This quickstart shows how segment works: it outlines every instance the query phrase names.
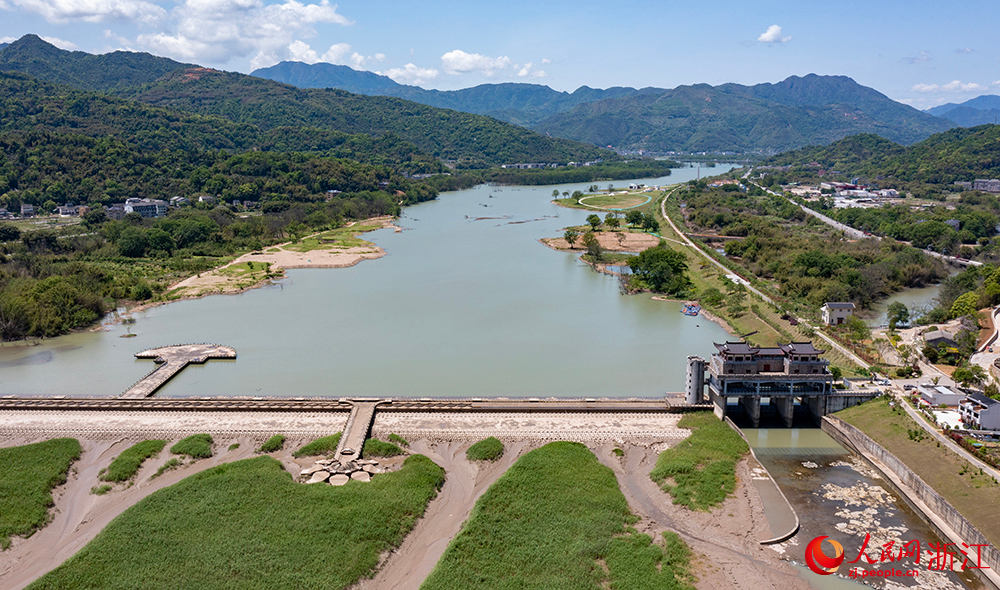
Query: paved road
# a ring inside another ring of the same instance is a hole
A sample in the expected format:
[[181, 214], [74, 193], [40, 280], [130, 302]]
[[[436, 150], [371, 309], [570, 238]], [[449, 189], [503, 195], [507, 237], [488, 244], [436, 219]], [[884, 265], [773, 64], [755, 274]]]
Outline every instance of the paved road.
[[[666, 200], [672, 196], [677, 186], [666, 195], [661, 203], [661, 214], [667, 221], [675, 232], [683, 239], [686, 244], [704, 257], [710, 262], [724, 271], [731, 279], [744, 285], [752, 292], [771, 305], [777, 307], [773, 300], [750, 284], [748, 280], [741, 277], [703, 250], [699, 246], [689, 239], [685, 233], [681, 231], [666, 213], [665, 206]], [[801, 318], [796, 318], [800, 323], [812, 329], [817, 335], [831, 346], [855, 362], [862, 368], [869, 369], [870, 365], [845, 347], [841, 345]]]

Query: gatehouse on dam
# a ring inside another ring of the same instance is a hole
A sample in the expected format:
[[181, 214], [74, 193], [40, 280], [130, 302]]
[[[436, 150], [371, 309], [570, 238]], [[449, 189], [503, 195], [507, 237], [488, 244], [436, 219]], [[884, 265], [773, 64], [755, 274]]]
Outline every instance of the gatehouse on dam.
[[826, 415], [875, 397], [875, 393], [841, 392], [834, 388], [834, 378], [829, 369], [829, 361], [820, 357], [827, 351], [815, 348], [811, 342], [794, 342], [773, 347], [757, 347], [742, 341], [715, 344], [717, 351], [708, 362], [697, 356], [687, 356], [686, 402], [690, 404], [704, 404], [705, 390], [717, 416], [722, 419], [729, 415], [741, 415], [755, 428], [759, 426], [761, 415], [774, 414], [788, 427], [792, 427], [797, 404], [801, 412], [807, 412], [817, 424]]

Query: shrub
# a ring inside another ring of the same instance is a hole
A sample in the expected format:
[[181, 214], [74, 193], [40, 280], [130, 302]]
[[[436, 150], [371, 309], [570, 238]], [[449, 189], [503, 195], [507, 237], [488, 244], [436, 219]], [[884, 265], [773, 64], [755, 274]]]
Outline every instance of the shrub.
[[228, 447], [228, 451], [232, 451], [237, 449], [241, 446], [240, 445], [239, 443], [233, 443]]
[[404, 451], [398, 446], [390, 442], [383, 441], [373, 438], [369, 438], [364, 443], [362, 453], [363, 456], [386, 457], [398, 456], [404, 454]]
[[130, 480], [138, 471], [145, 460], [159, 454], [166, 444], [166, 440], [145, 440], [130, 447], [118, 455], [104, 472], [99, 476], [99, 480], [110, 482], [122, 482]]
[[99, 486], [95, 486], [91, 488], [91, 494], [96, 495], [103, 495], [112, 490], [112, 486], [109, 484], [103, 484]]
[[182, 455], [186, 455], [194, 459], [211, 457], [213, 440], [209, 434], [195, 434], [183, 439], [171, 447], [170, 452], [174, 454]]
[[278, 451], [282, 449], [286, 439], [285, 435], [274, 435], [262, 444], [259, 450], [260, 453], [270, 453]]
[[150, 479], [158, 477], [164, 473], [175, 469], [179, 468], [182, 464], [180, 460], [176, 458], [172, 458], [166, 462], [152, 475]]
[[494, 437], [489, 437], [478, 442], [469, 447], [466, 453], [467, 459], [471, 461], [495, 461], [503, 455], [504, 449], [503, 443], [498, 439]]
[[340, 440], [342, 433], [339, 432], [329, 436], [319, 438], [304, 446], [292, 454], [297, 458], [311, 456], [326, 455], [335, 452]]

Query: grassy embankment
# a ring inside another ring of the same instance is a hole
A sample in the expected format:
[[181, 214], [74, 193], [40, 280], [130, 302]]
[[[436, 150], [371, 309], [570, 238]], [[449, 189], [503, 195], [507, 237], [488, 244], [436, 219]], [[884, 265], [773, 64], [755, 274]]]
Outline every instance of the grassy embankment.
[[[746, 293], [747, 303], [743, 312], [736, 315], [723, 306], [713, 306], [701, 301], [703, 307], [726, 324], [737, 334], [748, 334], [757, 332], [747, 339], [760, 346], [773, 346], [780, 342], [817, 340], [815, 334], [805, 325], [792, 326], [779, 315], [771, 306], [749, 291]], [[681, 238], [663, 217], [660, 210], [661, 197], [649, 205], [650, 213], [654, 212], [661, 225], [661, 236], [667, 239], [669, 247], [685, 252], [689, 266], [689, 277], [698, 293], [703, 293], [711, 287], [725, 293], [731, 282], [719, 268], [709, 262], [701, 255], [680, 243]], [[855, 362], [845, 355], [830, 347], [824, 357], [834, 365], [842, 367], [849, 374], [858, 368]], [[665, 206], [667, 213], [679, 228], [684, 228], [683, 219], [676, 201], [668, 196]], [[749, 275], [745, 269], [735, 268], [740, 274]], [[725, 264], [731, 268], [736, 265], [726, 259]]]
[[260, 446], [257, 452], [264, 453], [270, 453], [279, 451], [283, 448], [286, 438], [284, 435], [277, 434], [271, 437]]
[[0, 449], [0, 549], [9, 548], [11, 535], [29, 536], [49, 522], [49, 507], [53, 504], [52, 489], [65, 482], [71, 463], [80, 457], [81, 447], [77, 439], [61, 438], [27, 445]]
[[467, 449], [466, 456], [469, 461], [494, 461], [500, 458], [504, 452], [504, 446], [502, 442], [495, 437], [489, 437], [474, 444]]
[[689, 549], [674, 533], [666, 533], [663, 545], [653, 543], [651, 538], [628, 527], [634, 521], [612, 471], [603, 465], [581, 443], [555, 442], [522, 456], [477, 502], [470, 516], [420, 590], [542, 589], [547, 590], [690, 588], [691, 577], [688, 571]]
[[195, 434], [182, 439], [171, 447], [170, 452], [177, 455], [187, 455], [193, 459], [208, 458], [212, 456], [212, 445], [214, 441], [210, 435], [206, 434]]
[[318, 250], [334, 250], [365, 246], [375, 248], [374, 244], [358, 237], [361, 234], [383, 228], [382, 220], [369, 220], [311, 235], [283, 246], [285, 250], [300, 252], [306, 252]]
[[296, 458], [331, 454], [335, 452], [340, 440], [342, 433], [338, 432], [335, 434], [319, 438], [305, 445], [292, 454]]
[[166, 440], [155, 439], [139, 442], [125, 450], [116, 457], [106, 469], [102, 470], [98, 477], [101, 481], [110, 482], [125, 482], [131, 480], [138, 471], [144, 461], [159, 454], [166, 445]]
[[380, 475], [368, 483], [350, 482], [343, 487], [297, 484], [276, 459], [264, 456], [216, 466], [152, 494], [112, 521], [96, 538], [66, 562], [28, 587], [34, 590], [50, 588], [164, 588], [210, 590], [218, 588], [265, 589], [290, 588], [346, 588], [373, 571], [384, 551], [399, 545], [444, 482], [444, 471], [425, 456], [409, 456], [400, 471]]
[[746, 442], [730, 427], [710, 412], [686, 414], [677, 425], [683, 428], [690, 428], [694, 431], [687, 439], [660, 454], [650, 476], [665, 491], [672, 496], [674, 503], [695, 510], [707, 511], [722, 503], [736, 488], [735, 465], [748, 450]]
[[835, 416], [855, 426], [898, 458], [951, 504], [972, 523], [994, 544], [1000, 544], [1000, 485], [989, 476], [982, 473], [962, 458], [930, 437], [911, 436], [911, 431], [923, 432], [920, 425], [915, 423], [900, 407], [889, 407], [887, 398], [880, 398], [837, 412]]
[[367, 438], [363, 444], [362, 453], [362, 457], [389, 457], [401, 455], [406, 452], [394, 443], [384, 441], [374, 438]]

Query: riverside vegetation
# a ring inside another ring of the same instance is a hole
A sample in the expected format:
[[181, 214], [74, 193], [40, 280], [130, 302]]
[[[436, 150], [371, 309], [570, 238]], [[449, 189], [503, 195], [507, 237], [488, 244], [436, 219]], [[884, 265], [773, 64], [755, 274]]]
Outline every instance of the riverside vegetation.
[[191, 476], [174, 485], [157, 491], [122, 513], [72, 558], [28, 587], [34, 590], [71, 587], [80, 589], [118, 587], [169, 588], [207, 590], [238, 587], [248, 589], [319, 588], [343, 589], [374, 571], [382, 554], [400, 544], [444, 482], [444, 471], [424, 455], [409, 456], [399, 471], [379, 475], [369, 483], [350, 482], [343, 487], [297, 484], [276, 459], [265, 456], [220, 465]]
[[673, 499], [674, 503], [696, 510], [708, 511], [722, 503], [736, 488], [735, 468], [737, 463], [748, 450], [747, 444], [733, 429], [709, 412], [686, 414], [678, 423], [679, 428], [692, 428], [692, 434], [675, 446], [660, 453], [655, 466], [650, 475]]
[[8, 549], [13, 535], [27, 537], [50, 521], [49, 509], [53, 504], [52, 489], [65, 482], [71, 464], [81, 456], [81, 445], [76, 439], [62, 438], [26, 445], [0, 449], [0, 549]]
[[132, 479], [146, 460], [158, 455], [166, 445], [167, 440], [158, 439], [139, 442], [125, 450], [116, 457], [107, 468], [101, 471], [98, 478], [103, 481], [110, 482], [125, 482]]
[[421, 590], [452, 590], [519, 589], [572, 590], [610, 588], [637, 590], [657, 588], [684, 589], [692, 587], [688, 568], [689, 550], [676, 534], [666, 532], [661, 545], [630, 527], [637, 520], [630, 512], [612, 470], [602, 465], [586, 447], [578, 443], [554, 442], [525, 454], [481, 496], [459, 534], [451, 542], [437, 565], [421, 586]]

